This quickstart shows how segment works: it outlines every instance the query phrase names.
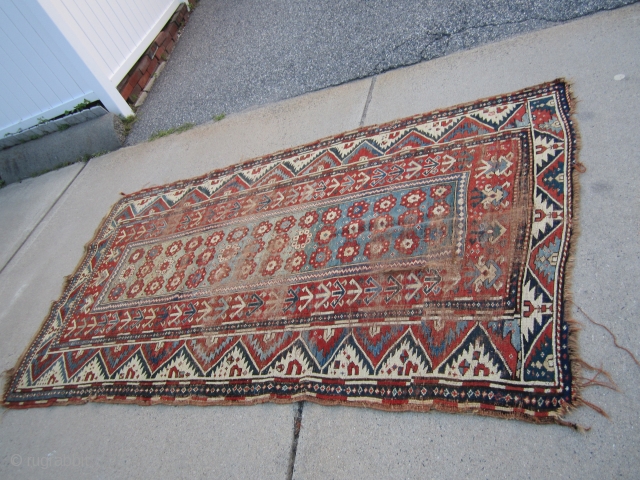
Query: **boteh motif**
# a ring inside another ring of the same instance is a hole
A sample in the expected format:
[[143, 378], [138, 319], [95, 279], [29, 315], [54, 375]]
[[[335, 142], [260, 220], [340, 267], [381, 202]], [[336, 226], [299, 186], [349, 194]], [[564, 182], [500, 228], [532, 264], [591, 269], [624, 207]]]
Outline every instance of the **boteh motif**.
[[4, 400], [10, 408], [94, 400], [119, 402], [224, 404], [306, 400], [398, 410], [462, 410], [548, 422], [560, 416], [574, 400], [568, 345], [568, 326], [563, 316], [563, 283], [571, 223], [571, 170], [576, 148], [566, 84], [560, 80], [523, 91], [340, 135], [214, 172], [207, 176], [129, 195], [113, 207], [79, 268], [16, 372]]

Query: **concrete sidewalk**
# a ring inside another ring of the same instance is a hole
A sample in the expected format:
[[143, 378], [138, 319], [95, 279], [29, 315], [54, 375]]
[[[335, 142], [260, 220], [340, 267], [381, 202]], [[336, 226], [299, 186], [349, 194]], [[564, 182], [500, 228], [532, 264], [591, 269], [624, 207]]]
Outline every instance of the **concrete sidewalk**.
[[[640, 145], [637, 129], [640, 102], [640, 8], [639, 4], [538, 32], [277, 103], [149, 143], [140, 144], [1, 190], [0, 201], [13, 207], [1, 210], [0, 290], [0, 370], [12, 368], [60, 294], [65, 276], [71, 274], [107, 210], [125, 193], [194, 176], [256, 156], [354, 128], [508, 92], [563, 76], [572, 82], [578, 102], [576, 118], [582, 138], [580, 160], [588, 170], [578, 178], [583, 190], [579, 204], [581, 235], [575, 243], [574, 302], [617, 334], [618, 341], [640, 356], [640, 308], [637, 298], [640, 274], [638, 168]], [[637, 477], [640, 466], [640, 370], [625, 353], [615, 348], [606, 332], [586, 322], [578, 340], [583, 359], [610, 372], [622, 393], [592, 387], [583, 396], [608, 411], [610, 421], [582, 407], [569, 420], [593, 427], [585, 436], [561, 426], [538, 426], [517, 421], [449, 414], [393, 413], [346, 407], [326, 407], [305, 403], [296, 454], [292, 459], [293, 427], [297, 405], [261, 405], [249, 407], [145, 407], [97, 404], [1, 412], [0, 423], [0, 477], [5, 478], [247, 478], [285, 478], [293, 459], [293, 478], [403, 477], [412, 478], [510, 478], [514, 476], [586, 478]], [[85, 466], [41, 468], [48, 458], [76, 458]]]

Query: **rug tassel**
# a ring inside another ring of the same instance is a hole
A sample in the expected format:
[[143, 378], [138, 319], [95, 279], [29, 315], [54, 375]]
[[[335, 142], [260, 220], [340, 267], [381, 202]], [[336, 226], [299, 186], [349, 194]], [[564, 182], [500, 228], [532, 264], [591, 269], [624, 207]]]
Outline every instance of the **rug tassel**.
[[571, 300], [569, 300], [583, 316], [587, 318], [590, 322], [596, 325], [601, 327], [607, 331], [612, 338], [615, 346], [619, 349], [625, 351], [632, 359], [639, 368], [640, 366], [640, 362], [630, 350], [623, 346], [618, 343], [617, 338], [613, 332], [606, 326], [593, 320], [581, 307]]
[[565, 320], [571, 327], [573, 331], [581, 331], [582, 329], [582, 325], [579, 321], [569, 318]]
[[10, 389], [11, 385], [11, 379], [16, 371], [15, 367], [4, 370], [0, 375], [0, 378], [6, 377], [6, 381], [2, 389], [0, 400], [0, 405], [2, 405], [4, 400]]
[[601, 382], [596, 379], [605, 371], [598, 371], [593, 377], [589, 379], [583, 376], [576, 376], [576, 378], [582, 382], [578, 384], [579, 388], [585, 388], [591, 386], [601, 386], [615, 391], [621, 393], [617, 385], [614, 381], [609, 378], [609, 383]]
[[612, 384], [616, 385], [616, 383], [608, 372], [601, 368], [595, 367], [591, 365], [582, 359], [577, 357], [574, 361], [580, 364], [582, 367], [592, 371], [597, 372], [596, 376], [593, 377], [594, 380], [597, 376], [601, 374], [605, 376]]
[[556, 418], [556, 423], [560, 425], [569, 427], [573, 429], [582, 434], [584, 434], [592, 429], [590, 428], [592, 427], [586, 427], [582, 425], [575, 423], [571, 422], [558, 418], [557, 420]]
[[580, 173], [585, 173], [587, 170], [586, 166], [583, 163], [579, 162], [575, 162], [574, 165], [574, 169]]
[[609, 420], [611, 420], [611, 419], [604, 409], [590, 402], [585, 400], [582, 398], [580, 398], [579, 403], [590, 408], [596, 412], [603, 416]]
[[611, 385], [603, 382], [597, 381], [595, 379], [596, 377], [593, 378], [588, 380], [581, 383], [577, 383], [578, 387], [582, 389], [594, 386], [600, 386], [617, 392], [620, 393], [620, 391], [617, 387], [617, 385]]

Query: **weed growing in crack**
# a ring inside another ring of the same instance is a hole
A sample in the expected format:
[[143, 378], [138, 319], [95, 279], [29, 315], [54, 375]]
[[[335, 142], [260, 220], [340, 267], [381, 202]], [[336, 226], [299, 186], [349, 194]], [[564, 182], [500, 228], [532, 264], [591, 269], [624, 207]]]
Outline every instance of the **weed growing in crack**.
[[149, 137], [149, 142], [157, 139], [163, 137], [176, 133], [181, 133], [185, 131], [189, 130], [195, 126], [195, 123], [188, 122], [183, 124], [178, 127], [174, 127], [169, 129], [155, 132]]
[[90, 157], [89, 155], [84, 155], [86, 156], [81, 157], [74, 161], [65, 162], [55, 166], [51, 168], [41, 170], [34, 173], [30, 175], [31, 178], [35, 177], [67, 167], [78, 162], [82, 162], [86, 163]]
[[130, 115], [126, 117], [120, 117], [124, 127], [124, 136], [128, 136], [131, 131], [133, 124], [136, 122], [137, 118], [135, 115]]
[[90, 159], [102, 156], [110, 152], [106, 150], [104, 150], [91, 154], [86, 154], [72, 161], [64, 162], [51, 168], [41, 170], [34, 173], [29, 177], [35, 177], [54, 171], [59, 170], [68, 166], [78, 163], [87, 163]]

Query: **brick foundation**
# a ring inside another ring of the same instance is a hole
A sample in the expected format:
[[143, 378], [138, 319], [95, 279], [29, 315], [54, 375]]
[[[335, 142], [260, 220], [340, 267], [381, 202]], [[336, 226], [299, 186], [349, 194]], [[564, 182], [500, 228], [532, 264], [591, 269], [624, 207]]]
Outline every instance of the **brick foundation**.
[[172, 17], [139, 60], [121, 81], [117, 88], [125, 100], [132, 105], [136, 102], [139, 96], [157, 69], [160, 63], [167, 60], [168, 56], [173, 50], [180, 33], [189, 19], [190, 13], [185, 4], [181, 4]]

